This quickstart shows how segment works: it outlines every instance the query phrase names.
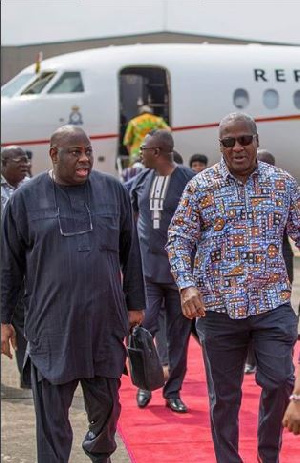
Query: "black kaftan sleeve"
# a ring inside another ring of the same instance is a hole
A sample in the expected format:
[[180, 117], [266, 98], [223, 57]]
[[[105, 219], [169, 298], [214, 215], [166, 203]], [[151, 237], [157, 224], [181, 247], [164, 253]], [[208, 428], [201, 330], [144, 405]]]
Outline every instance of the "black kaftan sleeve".
[[119, 247], [120, 251], [120, 260], [123, 277], [123, 289], [125, 296], [128, 310], [145, 310], [145, 294], [140, 251], [136, 227], [135, 223], [133, 219], [133, 214], [131, 205], [129, 195], [125, 188], [121, 186], [122, 190], [121, 199], [120, 230], [120, 243]]

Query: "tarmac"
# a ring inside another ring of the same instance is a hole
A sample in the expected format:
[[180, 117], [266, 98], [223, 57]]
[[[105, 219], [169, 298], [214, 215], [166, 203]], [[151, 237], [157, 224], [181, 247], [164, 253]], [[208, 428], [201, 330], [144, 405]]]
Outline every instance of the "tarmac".
[[[1, 463], [37, 463], [36, 452], [35, 427], [35, 418], [32, 394], [31, 390], [24, 389], [20, 389], [19, 385], [20, 381], [15, 359], [11, 360], [2, 355], [1, 366]], [[79, 463], [90, 462], [90, 460], [84, 453], [81, 447], [81, 443], [87, 431], [87, 422], [81, 388], [80, 385], [76, 390], [70, 413], [70, 419], [73, 430], [73, 444], [69, 463]], [[111, 457], [112, 463], [131, 463], [127, 451], [120, 437], [117, 434], [116, 439], [118, 447], [116, 451]]]
[[[20, 389], [19, 384], [20, 382], [15, 359], [11, 360], [1, 355], [1, 462], [6, 463], [37, 463], [36, 454], [35, 429], [35, 417], [31, 390]], [[79, 386], [76, 392], [70, 412], [70, 418], [73, 429], [74, 436], [72, 450], [69, 463], [82, 463], [91, 461], [85, 455], [81, 447], [82, 440], [87, 430], [87, 423], [81, 389]], [[297, 314], [300, 298], [300, 256], [299, 252], [295, 258], [295, 270], [292, 298], [292, 304]], [[117, 450], [111, 457], [112, 463], [130, 463], [130, 459], [125, 446], [118, 434], [116, 438], [118, 446]]]

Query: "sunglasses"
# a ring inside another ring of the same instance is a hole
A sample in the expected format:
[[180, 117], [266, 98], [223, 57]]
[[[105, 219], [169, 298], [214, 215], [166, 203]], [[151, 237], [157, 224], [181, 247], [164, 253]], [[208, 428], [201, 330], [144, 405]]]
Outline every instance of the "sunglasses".
[[235, 137], [228, 137], [223, 139], [219, 139], [220, 143], [226, 148], [233, 148], [235, 145], [237, 141], [240, 146], [246, 146], [250, 145], [253, 141], [253, 139], [257, 137], [256, 133], [255, 135], [244, 135], [239, 137], [233, 138]]
[[[88, 228], [78, 231], [67, 231], [63, 230], [62, 222], [63, 222], [62, 218], [60, 214], [60, 210], [58, 206], [57, 208], [57, 216], [59, 225], [59, 229], [62, 236], [67, 237], [68, 237], [85, 234], [93, 231], [93, 226], [91, 214], [90, 210], [87, 205], [88, 204], [84, 204], [86, 211], [87, 211], [89, 223]], [[69, 219], [64, 221], [67, 222], [65, 223], [70, 222], [70, 219]]]

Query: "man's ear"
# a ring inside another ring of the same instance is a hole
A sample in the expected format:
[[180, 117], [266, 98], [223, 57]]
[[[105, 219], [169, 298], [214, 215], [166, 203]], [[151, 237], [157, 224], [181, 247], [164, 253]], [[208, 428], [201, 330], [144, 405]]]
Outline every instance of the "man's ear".
[[257, 147], [259, 147], [259, 136], [257, 134]]
[[57, 147], [50, 147], [49, 154], [51, 158], [53, 164], [56, 164], [58, 160], [58, 151]]

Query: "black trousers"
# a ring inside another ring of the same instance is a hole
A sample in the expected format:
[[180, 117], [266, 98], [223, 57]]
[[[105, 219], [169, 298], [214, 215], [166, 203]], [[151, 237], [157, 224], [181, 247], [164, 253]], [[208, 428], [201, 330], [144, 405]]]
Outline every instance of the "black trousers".
[[191, 321], [182, 314], [180, 298], [178, 288], [173, 284], [162, 284], [154, 283], [146, 279], [146, 290], [147, 308], [143, 325], [154, 337], [159, 328], [158, 322], [159, 316], [163, 301], [166, 315], [166, 332], [170, 373], [169, 378], [165, 384], [163, 390], [163, 394], [164, 398], [178, 398], [186, 372], [187, 366], [187, 356], [188, 344], [191, 331]]
[[164, 307], [162, 307], [159, 313], [158, 320], [158, 324], [159, 328], [155, 335], [155, 339], [157, 351], [162, 365], [164, 366], [169, 365], [168, 350], [167, 346], [166, 325], [166, 315]]
[[247, 355], [249, 343], [252, 342], [257, 365], [256, 382], [262, 389], [259, 407], [258, 432], [258, 461], [265, 463], [278, 463], [282, 439], [282, 426], [281, 422], [293, 388], [294, 380], [293, 348], [297, 338], [297, 330], [298, 320], [292, 307], [288, 304], [266, 313], [237, 320], [230, 319], [227, 314], [223, 314], [206, 311], [206, 317], [197, 321], [204, 336], [202, 344], [209, 392], [211, 425], [217, 463], [241, 463], [242, 460], [238, 453], [238, 415], [241, 403], [242, 393], [241, 388], [244, 375], [244, 366]]
[[68, 463], [71, 450], [73, 434], [69, 419], [69, 411], [75, 391], [80, 381], [83, 390], [86, 412], [89, 423], [88, 430], [82, 444], [83, 449], [93, 463], [107, 463], [109, 457], [116, 449], [115, 435], [117, 424], [121, 409], [118, 392], [120, 385], [120, 379], [96, 377], [89, 379], [77, 379], [61, 385], [54, 385], [44, 378], [40, 380], [37, 370], [33, 364], [31, 368], [32, 376], [32, 388], [35, 407], [38, 463]]

